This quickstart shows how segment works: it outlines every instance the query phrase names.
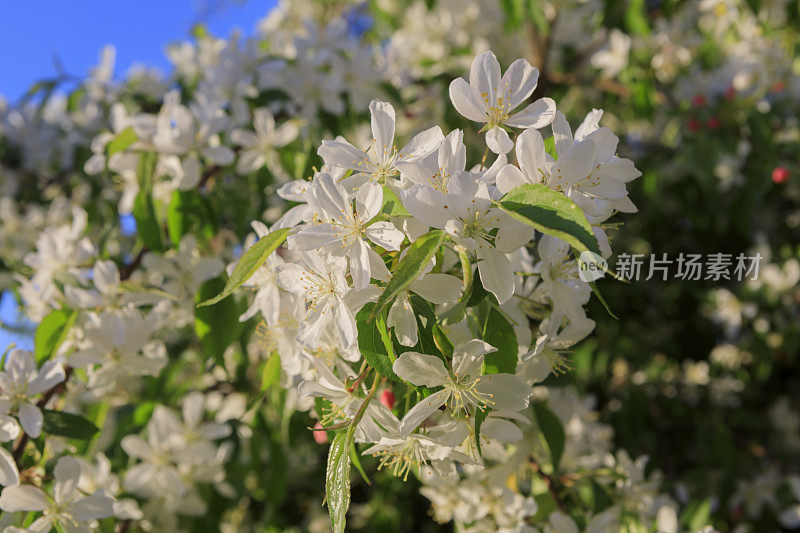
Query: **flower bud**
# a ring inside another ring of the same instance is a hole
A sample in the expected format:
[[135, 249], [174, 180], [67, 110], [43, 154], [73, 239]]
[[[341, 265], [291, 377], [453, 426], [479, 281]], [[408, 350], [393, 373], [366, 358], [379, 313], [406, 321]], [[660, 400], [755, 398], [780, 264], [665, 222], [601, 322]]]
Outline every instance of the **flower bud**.
[[327, 432], [323, 430], [322, 431], [323, 427], [318, 420], [314, 427], [313, 435], [314, 439], [317, 444], [323, 444], [327, 443], [329, 439], [328, 440]]
[[380, 398], [380, 402], [384, 405], [390, 410], [393, 409], [396, 399], [395, 395], [391, 389], [387, 389], [382, 392]]

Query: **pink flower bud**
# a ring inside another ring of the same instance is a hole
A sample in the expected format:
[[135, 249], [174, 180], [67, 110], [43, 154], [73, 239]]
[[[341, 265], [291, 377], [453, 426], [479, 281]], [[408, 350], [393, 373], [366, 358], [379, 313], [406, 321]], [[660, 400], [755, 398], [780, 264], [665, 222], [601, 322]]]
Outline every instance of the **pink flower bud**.
[[389, 389], [385, 389], [381, 394], [380, 398], [380, 402], [384, 405], [389, 409], [392, 410], [396, 400], [395, 394]]
[[324, 444], [328, 442], [328, 437], [326, 431], [322, 430], [324, 428], [318, 420], [314, 427], [313, 435], [314, 439], [317, 444]]

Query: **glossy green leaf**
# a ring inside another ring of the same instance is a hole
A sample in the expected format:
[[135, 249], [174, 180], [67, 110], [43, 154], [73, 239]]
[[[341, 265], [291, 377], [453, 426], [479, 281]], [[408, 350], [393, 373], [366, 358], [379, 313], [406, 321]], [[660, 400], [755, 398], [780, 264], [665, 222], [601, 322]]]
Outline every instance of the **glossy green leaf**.
[[172, 195], [167, 212], [167, 228], [169, 236], [173, 243], [177, 244], [185, 234], [190, 233], [209, 239], [213, 237], [215, 232], [211, 214], [199, 193], [193, 190], [184, 191], [176, 190]]
[[237, 288], [247, 281], [264, 263], [270, 254], [276, 250], [284, 241], [292, 228], [285, 228], [274, 231], [263, 237], [244, 253], [237, 263], [230, 277], [221, 292], [215, 296], [199, 303], [198, 306], [208, 306], [216, 303], [222, 300], [228, 296]]
[[[201, 342], [203, 354], [208, 359], [213, 359], [220, 362], [226, 349], [239, 335], [242, 325], [238, 320], [241, 310], [234, 299], [230, 299], [208, 306], [196, 306], [195, 311], [195, 331]], [[207, 299], [213, 294], [218, 294], [225, 284], [220, 276], [204, 283], [198, 291], [194, 301], [199, 302]]]
[[74, 439], [87, 440], [93, 437], [99, 430], [94, 424], [82, 416], [70, 413], [46, 409], [43, 409], [43, 433], [51, 435], [61, 436]]
[[132, 127], [128, 127], [115, 136], [106, 146], [105, 151], [107, 157], [109, 157], [128, 148], [139, 139], [138, 138]]
[[503, 315], [494, 306], [489, 306], [482, 321], [483, 327], [482, 339], [498, 351], [484, 355], [483, 374], [502, 373], [515, 374], [518, 355], [518, 345], [513, 327]]
[[391, 279], [377, 301], [373, 313], [373, 317], [392, 301], [416, 279], [420, 276], [430, 261], [444, 241], [444, 233], [440, 230], [434, 230], [422, 236], [409, 246], [405, 255], [400, 261], [394, 271]]
[[34, 353], [37, 363], [40, 363], [53, 355], [58, 349], [65, 339], [69, 331], [74, 324], [78, 314], [77, 312], [69, 309], [59, 309], [51, 312], [43, 318], [36, 330], [34, 338]]
[[140, 189], [134, 201], [133, 214], [136, 221], [138, 234], [145, 246], [152, 251], [161, 251], [163, 247], [162, 229], [158, 220], [151, 192], [153, 176], [157, 162], [157, 154], [150, 152], [140, 155], [137, 167], [137, 173]]
[[564, 195], [542, 184], [525, 184], [513, 189], [494, 204], [513, 218], [531, 226], [541, 232], [564, 240], [580, 252], [588, 250], [600, 255], [599, 245], [590, 225], [583, 212], [577, 205]]
[[560, 421], [552, 411], [540, 402], [534, 402], [533, 406], [537, 424], [545, 439], [551, 458], [551, 462], [554, 469], [557, 469], [564, 449], [565, 437], [564, 430]]
[[400, 200], [391, 188], [383, 185], [383, 202], [380, 213], [389, 217], [409, 217], [411, 216], [405, 208]]
[[262, 368], [261, 385], [261, 390], [264, 391], [275, 385], [280, 383], [281, 371], [281, 362], [280, 355], [276, 352], [272, 352]]
[[326, 500], [330, 516], [331, 524], [334, 533], [345, 533], [346, 514], [350, 504], [350, 461], [348, 431], [340, 431], [334, 437], [329, 449], [326, 473]]
[[371, 302], [365, 305], [356, 315], [356, 322], [358, 333], [358, 344], [360, 352], [370, 366], [383, 376], [397, 382], [403, 382], [393, 371], [392, 366], [396, 357], [392, 340], [386, 326], [385, 313], [380, 313], [373, 318], [371, 316], [374, 310], [375, 304]]

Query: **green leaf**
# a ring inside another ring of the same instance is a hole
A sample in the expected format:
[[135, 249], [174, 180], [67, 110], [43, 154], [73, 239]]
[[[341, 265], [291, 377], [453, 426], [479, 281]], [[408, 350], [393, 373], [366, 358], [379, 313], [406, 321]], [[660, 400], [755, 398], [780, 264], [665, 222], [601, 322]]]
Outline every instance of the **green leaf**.
[[173, 243], [178, 244], [183, 236], [190, 233], [211, 239], [215, 233], [211, 214], [199, 193], [193, 190], [184, 191], [176, 190], [173, 194], [167, 212], [167, 227], [169, 236]]
[[221, 292], [215, 296], [198, 304], [200, 307], [212, 305], [222, 300], [228, 296], [236, 289], [248, 280], [264, 263], [270, 254], [276, 250], [284, 241], [292, 228], [285, 228], [274, 231], [263, 237], [244, 253], [237, 263], [230, 277]]
[[342, 431], [336, 434], [330, 446], [329, 450], [326, 473], [326, 499], [331, 521], [332, 528], [334, 533], [345, 533], [346, 514], [350, 504], [350, 461], [348, 432]]
[[151, 195], [153, 175], [157, 161], [157, 154], [149, 152], [140, 155], [137, 167], [137, 172], [140, 188], [134, 203], [133, 214], [137, 224], [137, 229], [139, 236], [146, 247], [153, 251], [161, 251], [163, 247], [162, 230], [156, 215], [155, 206]]
[[[195, 311], [195, 331], [201, 342], [203, 355], [208, 359], [212, 358], [220, 362], [226, 349], [239, 335], [242, 325], [238, 320], [241, 311], [234, 298], [208, 306], [196, 306]], [[220, 276], [204, 283], [198, 291], [195, 297], [196, 302], [203, 301], [213, 294], [217, 294], [225, 284]]]
[[144, 245], [149, 249], [155, 251], [160, 251], [163, 249], [161, 232], [161, 228], [156, 216], [155, 209], [151, 196], [144, 190], [140, 190], [135, 200], [133, 214], [136, 221], [138, 233]]
[[599, 255], [600, 251], [597, 240], [587, 219], [582, 210], [573, 202], [565, 196], [542, 184], [525, 184], [513, 189], [494, 204], [513, 218], [531, 226], [541, 232], [564, 240], [580, 252], [588, 250]]
[[691, 531], [699, 531], [709, 524], [709, 520], [711, 511], [711, 502], [707, 498], [706, 500], [696, 501], [692, 501], [686, 508], [681, 515], [680, 522]]
[[432, 328], [433, 340], [437, 347], [446, 358], [451, 359], [453, 356], [454, 346], [445, 333], [438, 324], [433, 324]]
[[126, 149], [138, 140], [138, 138], [132, 127], [128, 127], [118, 134], [106, 145], [105, 152], [107, 157], [111, 157], [113, 155]]
[[77, 312], [69, 309], [61, 309], [53, 311], [46, 315], [36, 330], [34, 338], [34, 353], [37, 365], [54, 354], [65, 339], [69, 331], [76, 321], [78, 314]]
[[272, 386], [280, 382], [281, 372], [281, 360], [279, 355], [277, 352], [273, 352], [269, 357], [263, 366], [261, 380], [261, 391], [264, 391], [268, 389]]
[[385, 318], [385, 313], [379, 313], [374, 319], [370, 318], [374, 310], [375, 304], [371, 302], [365, 305], [356, 315], [356, 322], [358, 334], [358, 344], [359, 350], [369, 365], [382, 375], [396, 382], [404, 383], [393, 371], [392, 366], [396, 357], [392, 340], [386, 327]]
[[419, 277], [444, 241], [444, 233], [440, 230], [434, 230], [423, 235], [408, 247], [405, 255], [399, 262], [391, 279], [377, 301], [373, 313], [373, 317], [392, 301], [418, 277]]
[[557, 470], [564, 448], [565, 436], [563, 428], [560, 421], [553, 412], [542, 403], [536, 401], [533, 405], [536, 418], [537, 424], [543, 435], [547, 444], [550, 454], [553, 468]]
[[352, 463], [355, 467], [364, 481], [369, 485], [372, 485], [362, 465], [354, 442], [350, 441], [349, 451], [350, 459]]
[[523, 21], [525, 12], [524, 9], [523, 0], [501, 0], [500, 5], [506, 17], [504, 27], [509, 30], [514, 30], [520, 27]]
[[405, 208], [400, 200], [391, 188], [384, 185], [383, 188], [383, 203], [379, 213], [391, 217], [409, 217], [411, 216]]
[[648, 21], [647, 4], [646, 0], [631, 0], [625, 13], [625, 20], [627, 28], [632, 34], [639, 35], [650, 35], [650, 27]]
[[591, 286], [592, 291], [601, 303], [610, 316], [615, 319], [620, 320], [611, 310], [608, 304], [605, 299], [600, 292], [598, 286], [597, 288], [596, 282], [589, 282], [590, 288]]
[[74, 439], [87, 440], [96, 434], [99, 430], [94, 424], [85, 418], [79, 415], [58, 411], [46, 409], [42, 409], [43, 415], [43, 432], [48, 434], [66, 437]]
[[485, 316], [482, 321], [483, 325], [482, 339], [498, 351], [484, 355], [483, 374], [504, 373], [515, 374], [518, 355], [518, 345], [513, 327], [495, 307], [489, 306]]
[[487, 409], [476, 409], [475, 414], [475, 424], [474, 422], [476, 447], [479, 454], [482, 458], [482, 452], [480, 438], [480, 430], [483, 423], [487, 417], [490, 409], [486, 408]]

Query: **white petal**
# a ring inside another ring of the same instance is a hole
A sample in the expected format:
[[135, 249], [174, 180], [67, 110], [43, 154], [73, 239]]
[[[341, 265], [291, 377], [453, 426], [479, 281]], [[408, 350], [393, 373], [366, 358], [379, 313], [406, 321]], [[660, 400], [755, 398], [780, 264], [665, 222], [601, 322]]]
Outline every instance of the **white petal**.
[[320, 173], [315, 176], [312, 191], [317, 202], [328, 218], [336, 220], [340, 217], [349, 218], [352, 212], [349, 196], [346, 190], [328, 173]]
[[[506, 165], [501, 169], [496, 178], [495, 184], [498, 190], [501, 194], [505, 194], [517, 187], [526, 183], [531, 183], [523, 172], [514, 165]], [[537, 180], [532, 183], [539, 183]], [[528, 131], [536, 131], [534, 130], [525, 130]]]
[[551, 171], [551, 177], [554, 184], [565, 183], [570, 185], [587, 177], [594, 166], [596, 150], [593, 142], [589, 140], [585, 140], [574, 144], [563, 153], [559, 153], [559, 156]]
[[552, 123], [552, 127], [556, 152], [559, 157], [573, 144], [573, 138], [570, 126], [563, 113], [557, 110]]
[[508, 225], [499, 228], [495, 240], [495, 247], [499, 250], [506, 253], [512, 253], [528, 243], [534, 238], [535, 233], [535, 229], [523, 223]]
[[22, 402], [19, 406], [19, 414], [18, 419], [23, 429], [30, 437], [37, 438], [41, 433], [43, 422], [43, 416], [39, 408], [32, 404], [27, 402]]
[[127, 455], [133, 458], [147, 458], [151, 453], [151, 448], [142, 438], [137, 435], [126, 435], [121, 441], [121, 446]]
[[113, 499], [100, 493], [94, 495], [82, 498], [73, 503], [69, 509], [75, 518], [80, 521], [84, 521], [107, 518], [112, 515], [114, 511], [113, 507], [114, 501]]
[[195, 428], [199, 427], [205, 409], [203, 393], [198, 392], [194, 392], [185, 396], [183, 400], [182, 413], [185, 425], [190, 428]]
[[421, 296], [426, 300], [435, 304], [441, 304], [458, 300], [461, 295], [463, 283], [459, 278], [446, 274], [430, 273], [411, 283], [410, 289]]
[[479, 274], [480, 274], [481, 281], [486, 290], [493, 293], [501, 305], [510, 299], [514, 290], [514, 275], [513, 268], [506, 255], [496, 249], [485, 241], [481, 240], [478, 245], [477, 253]]
[[354, 345], [357, 337], [357, 331], [355, 318], [351, 310], [343, 303], [334, 306], [335, 317], [338, 333], [343, 346], [346, 349]]
[[393, 371], [402, 379], [414, 385], [432, 387], [443, 385], [449, 380], [449, 374], [441, 359], [435, 356], [410, 351], [402, 354], [397, 358], [393, 364]]
[[307, 251], [316, 250], [329, 245], [339, 248], [342, 238], [342, 232], [338, 229], [327, 223], [306, 226], [297, 233], [288, 237], [287, 242], [287, 247], [292, 250], [301, 251]]
[[543, 138], [540, 132], [536, 129], [527, 129], [518, 136], [516, 150], [517, 157], [520, 167], [531, 183], [539, 183], [546, 174], [547, 170], [547, 157]]
[[356, 148], [349, 143], [344, 141], [334, 140], [323, 140], [317, 154], [323, 158], [325, 165], [357, 170], [363, 167], [362, 163], [365, 161], [366, 157], [364, 152]]
[[367, 182], [360, 187], [356, 195], [355, 201], [359, 219], [364, 221], [368, 221], [378, 214], [381, 208], [383, 200], [383, 190], [382, 186], [374, 182]]
[[53, 494], [54, 498], [57, 503], [64, 503], [68, 501], [76, 490], [80, 476], [81, 469], [78, 460], [70, 456], [62, 456], [58, 461], [54, 469], [54, 473], [55, 479], [53, 487]]
[[553, 122], [556, 111], [556, 106], [553, 100], [545, 97], [537, 100], [521, 111], [511, 116], [505, 123], [510, 126], [525, 128], [541, 128], [548, 125]]
[[43, 511], [49, 508], [49, 502], [45, 493], [39, 488], [29, 485], [15, 485], [4, 488], [0, 496], [0, 509], [9, 512], [32, 511]]
[[520, 378], [511, 374], [500, 373], [481, 376], [476, 389], [491, 396], [492, 408], [498, 410], [519, 411], [527, 407], [531, 393], [531, 387]]
[[457, 78], [449, 85], [449, 94], [452, 104], [460, 114], [469, 119], [478, 122], [484, 122], [487, 118], [485, 106], [483, 101], [480, 96], [479, 92], [462, 78]]
[[119, 271], [116, 265], [113, 261], [99, 261], [94, 265], [93, 272], [93, 281], [98, 290], [105, 294], [115, 294], [120, 283], [120, 276]]
[[427, 186], [417, 185], [405, 190], [401, 191], [402, 200], [404, 205], [410, 214], [417, 219], [431, 226], [439, 229], [443, 229], [450, 218], [452, 218], [445, 207], [448, 206], [447, 197], [438, 190]]
[[28, 380], [28, 377], [36, 371], [36, 365], [33, 356], [30, 351], [19, 349], [13, 349], [6, 355], [5, 366], [5, 371], [11, 374], [14, 381], [24, 382]]
[[355, 289], [362, 289], [367, 287], [370, 283], [370, 258], [368, 250], [368, 246], [362, 239], [358, 239], [353, 245], [348, 248], [349, 262], [350, 271], [353, 281], [353, 285]]
[[510, 89], [509, 101], [510, 100], [508, 109], [513, 109], [529, 97], [536, 87], [538, 81], [539, 73], [538, 69], [534, 68], [525, 59], [518, 59], [513, 62], [502, 76], [501, 87]]
[[389, 102], [372, 101], [369, 107], [371, 114], [371, 127], [376, 149], [381, 161], [385, 160], [387, 154], [391, 154], [393, 150], [394, 135], [395, 129], [395, 111]]
[[421, 158], [437, 150], [444, 137], [442, 132], [439, 126], [435, 126], [421, 132], [413, 137], [406, 146], [401, 149], [397, 157], [402, 160], [407, 160], [411, 158]]
[[405, 235], [390, 222], [386, 221], [380, 221], [372, 224], [363, 230], [365, 235], [373, 242], [387, 250], [395, 251], [400, 249], [400, 246], [405, 238]]
[[486, 137], [486, 143], [491, 151], [497, 154], [507, 154], [514, 146], [507, 132], [503, 128], [496, 126], [487, 132]]
[[495, 103], [497, 98], [497, 91], [500, 87], [501, 75], [501, 71], [500, 66], [494, 54], [489, 50], [475, 57], [470, 70], [470, 85], [475, 88], [480, 95], [484, 98], [489, 97], [492, 107]]
[[6, 487], [16, 485], [19, 483], [19, 473], [13, 457], [9, 451], [2, 447], [0, 447], [0, 485]]
[[40, 368], [36, 378], [31, 381], [28, 387], [27, 392], [29, 396], [35, 395], [46, 391], [65, 380], [66, 376], [63, 366], [60, 361], [54, 360], [48, 360]]
[[521, 430], [516, 425], [509, 421], [494, 417], [489, 417], [481, 426], [480, 431], [483, 436], [506, 443], [513, 443], [522, 439], [523, 435]]
[[407, 412], [400, 423], [398, 429], [401, 434], [407, 435], [438, 410], [448, 400], [450, 393], [450, 389], [445, 389], [423, 399]]
[[399, 296], [395, 301], [391, 307], [388, 315], [386, 324], [388, 328], [394, 328], [394, 332], [400, 343], [405, 346], [415, 346], [418, 341], [418, 331], [417, 324], [413, 310], [407, 297]]

